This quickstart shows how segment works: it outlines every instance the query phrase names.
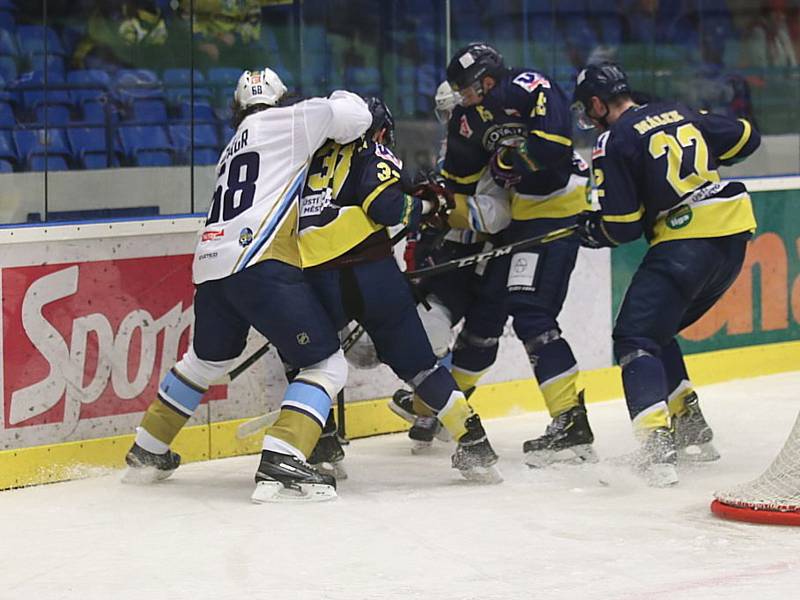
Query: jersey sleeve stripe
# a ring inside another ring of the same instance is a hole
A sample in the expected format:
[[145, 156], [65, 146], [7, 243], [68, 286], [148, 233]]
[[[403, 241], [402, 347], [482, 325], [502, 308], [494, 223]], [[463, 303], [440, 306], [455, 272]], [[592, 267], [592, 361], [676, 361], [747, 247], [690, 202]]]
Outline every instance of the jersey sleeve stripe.
[[391, 178], [377, 187], [367, 196], [362, 204], [362, 209], [367, 212], [373, 201], [389, 186], [399, 181], [399, 178]]
[[726, 160], [735, 157], [745, 145], [750, 138], [752, 131], [752, 127], [748, 120], [742, 119], [738, 120], [743, 124], [744, 128], [742, 135], [738, 142], [729, 150], [719, 157], [719, 160]]
[[483, 174], [485, 169], [482, 169], [477, 173], [465, 176], [458, 176], [450, 173], [443, 169], [442, 168], [441, 173], [443, 177], [456, 183], [463, 184], [468, 184], [475, 183], [479, 181]]
[[638, 210], [634, 212], [621, 215], [610, 215], [604, 214], [602, 218], [604, 221], [612, 223], [632, 223], [640, 220], [644, 214], [644, 207], [640, 206]]
[[549, 133], [539, 130], [531, 130], [531, 134], [539, 137], [546, 140], [566, 146], [572, 146], [572, 140], [564, 136]]

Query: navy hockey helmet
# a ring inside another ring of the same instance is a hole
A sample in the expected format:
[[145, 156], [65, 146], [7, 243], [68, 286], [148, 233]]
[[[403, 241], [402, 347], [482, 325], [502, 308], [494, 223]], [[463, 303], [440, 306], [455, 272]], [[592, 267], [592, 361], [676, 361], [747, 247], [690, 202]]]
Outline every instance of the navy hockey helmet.
[[365, 101], [369, 110], [372, 115], [372, 123], [365, 134], [371, 138], [380, 130], [385, 129], [383, 145], [393, 149], [396, 140], [395, 135], [395, 122], [391, 111], [382, 99], [377, 97], [366, 97]]
[[454, 91], [458, 92], [472, 86], [479, 95], [483, 95], [482, 80], [485, 76], [500, 77], [505, 69], [504, 60], [498, 50], [484, 42], [473, 42], [458, 50], [448, 65], [446, 71], [447, 80]]
[[606, 103], [618, 96], [631, 94], [631, 90], [624, 72], [619, 65], [609, 62], [588, 65], [578, 73], [573, 98], [572, 110], [578, 115], [578, 124], [583, 129], [592, 129], [594, 125], [585, 113], [586, 107], [591, 106], [591, 98], [596, 96]]

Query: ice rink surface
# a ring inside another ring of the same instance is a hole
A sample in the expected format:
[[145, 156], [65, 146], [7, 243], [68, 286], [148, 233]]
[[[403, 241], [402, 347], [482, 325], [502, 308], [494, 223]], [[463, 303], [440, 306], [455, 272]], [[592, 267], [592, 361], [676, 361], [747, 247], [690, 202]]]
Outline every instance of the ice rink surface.
[[407, 437], [401, 434], [354, 441], [347, 447], [349, 479], [340, 484], [338, 501], [316, 504], [254, 505], [249, 502], [257, 456], [185, 465], [162, 484], [142, 487], [119, 484], [119, 473], [66, 483], [0, 492], [0, 599], [121, 599], [432, 600], [600, 599], [639, 600], [791, 599], [800, 597], [800, 528], [749, 525], [718, 520], [708, 512], [712, 491], [757, 476], [780, 450], [800, 408], [800, 372], [708, 386], [700, 390], [701, 402], [723, 457], [718, 463], [680, 468], [681, 483], [672, 489], [649, 489], [615, 459], [635, 449], [624, 403], [618, 401], [588, 406], [601, 464], [533, 471], [521, 463], [521, 443], [544, 429], [550, 419], [542, 412], [488, 421], [485, 426], [500, 457], [505, 482], [497, 486], [470, 485], [449, 467], [450, 446], [440, 445], [428, 456], [411, 456]]

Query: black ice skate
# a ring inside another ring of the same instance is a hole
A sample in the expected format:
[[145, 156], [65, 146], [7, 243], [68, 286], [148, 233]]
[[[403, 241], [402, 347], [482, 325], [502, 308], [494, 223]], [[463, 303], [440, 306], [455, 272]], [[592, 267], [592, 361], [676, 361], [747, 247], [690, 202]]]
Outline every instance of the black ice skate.
[[338, 438], [335, 423], [330, 418], [331, 425], [327, 422], [317, 443], [308, 459], [308, 463], [314, 467], [318, 472], [330, 474], [336, 479], [342, 480], [347, 478], [347, 473], [342, 464], [345, 457], [344, 450]]
[[128, 468], [122, 479], [127, 483], [150, 483], [168, 478], [178, 467], [181, 461], [180, 455], [169, 450], [163, 454], [156, 454], [148, 451], [135, 443], [124, 458]]
[[700, 408], [697, 394], [692, 392], [685, 398], [685, 412], [679, 416], [675, 416], [673, 420], [674, 437], [679, 459], [694, 462], [710, 462], [720, 459], [720, 454], [712, 443], [713, 437], [713, 432], [704, 417]]
[[653, 430], [646, 434], [641, 447], [634, 461], [634, 469], [643, 476], [648, 485], [655, 487], [666, 487], [678, 483], [678, 477], [676, 468], [677, 460], [677, 452], [672, 431], [664, 427]]
[[418, 415], [414, 412], [413, 401], [413, 392], [405, 389], [399, 389], [394, 394], [388, 405], [394, 413], [412, 424], [408, 434], [413, 443], [411, 450], [413, 454], [423, 453], [431, 447], [434, 438], [445, 442], [450, 441], [450, 435], [435, 417]]
[[261, 461], [255, 476], [256, 487], [251, 497], [252, 501], [256, 503], [304, 501], [324, 501], [336, 498], [336, 480], [332, 475], [320, 473], [307, 463], [293, 456], [262, 449]]
[[533, 468], [541, 468], [556, 462], [577, 464], [588, 463], [596, 463], [598, 459], [592, 445], [594, 437], [590, 427], [584, 401], [584, 394], [582, 390], [578, 396], [579, 404], [554, 418], [542, 436], [524, 442], [523, 446], [524, 460], [527, 465]]
[[464, 477], [469, 480], [484, 483], [500, 483], [503, 479], [501, 474], [495, 465], [499, 459], [491, 446], [481, 423], [480, 418], [476, 413], [466, 419], [465, 426], [467, 431], [459, 440], [455, 452], [452, 456], [452, 467], [459, 470]]

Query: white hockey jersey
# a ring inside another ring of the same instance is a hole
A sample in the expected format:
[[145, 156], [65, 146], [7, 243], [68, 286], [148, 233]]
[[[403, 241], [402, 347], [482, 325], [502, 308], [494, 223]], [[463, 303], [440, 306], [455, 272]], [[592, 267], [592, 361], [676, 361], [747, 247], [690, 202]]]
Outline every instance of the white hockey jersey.
[[[364, 101], [358, 96], [349, 92], [336, 91], [328, 98], [314, 98], [286, 107], [273, 107], [250, 115], [245, 118], [222, 153], [217, 165], [217, 181], [206, 224], [200, 232], [193, 263], [193, 280], [195, 284], [226, 277], [268, 258], [278, 258], [294, 264], [296, 253], [297, 202], [312, 155], [329, 138], [341, 143], [347, 143], [363, 135], [371, 124], [372, 117]], [[284, 245], [279, 251], [272, 246]]]

